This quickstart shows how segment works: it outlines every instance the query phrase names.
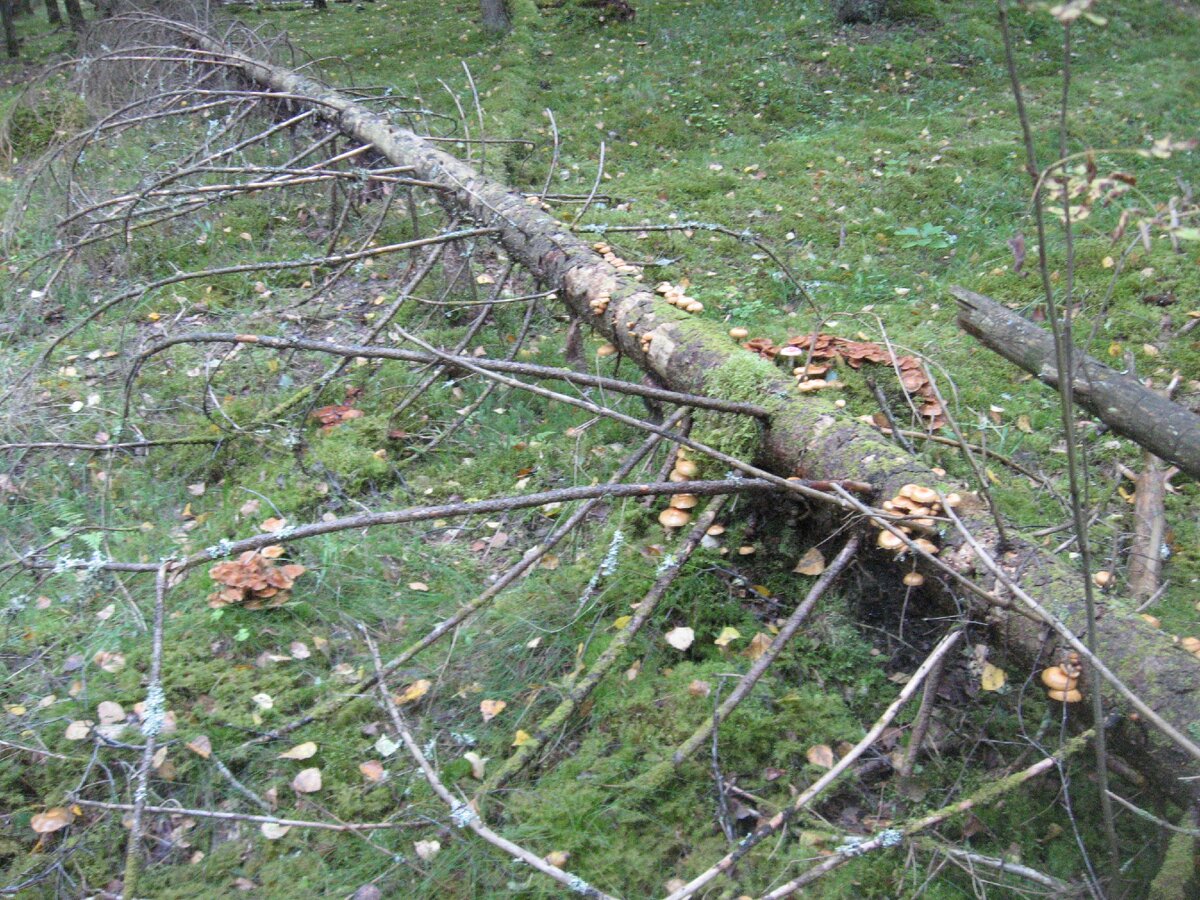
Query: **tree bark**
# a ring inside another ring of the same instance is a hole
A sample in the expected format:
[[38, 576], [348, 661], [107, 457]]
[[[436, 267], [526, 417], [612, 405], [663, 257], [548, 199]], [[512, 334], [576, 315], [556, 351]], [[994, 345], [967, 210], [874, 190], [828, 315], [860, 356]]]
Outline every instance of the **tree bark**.
[[[1172, 462], [1189, 475], [1200, 478], [1200, 417], [1143, 385], [1139, 380], [1120, 373], [1076, 350], [1077, 371], [1072, 386], [1076, 402], [1099, 418], [1116, 432], [1131, 439], [1160, 458]], [[1059, 376], [1054, 363], [1053, 338], [1048, 332], [985, 296], [957, 287], [950, 290], [959, 302], [958, 324], [991, 349], [1048, 385], [1057, 387]]]
[[1142, 471], [1135, 477], [1134, 532], [1128, 559], [1127, 582], [1129, 593], [1134, 600], [1148, 602], [1159, 590], [1163, 562], [1162, 553], [1166, 528], [1164, 505], [1167, 485], [1171, 474], [1152, 453], [1145, 452]]
[[[347, 97], [293, 71], [232, 55], [248, 78], [279, 91], [312, 98], [321, 115], [355, 140], [372, 144], [395, 165], [413, 166], [415, 177], [443, 184], [445, 201], [479, 221], [496, 225], [505, 251], [558, 293], [573, 315], [607, 337], [630, 359], [674, 390], [751, 401], [768, 408], [772, 415], [758, 442], [758, 461], [781, 475], [818, 479], [850, 479], [873, 482], [882, 497], [893, 496], [903, 484], [918, 483], [951, 492], [962, 488], [943, 481], [922, 463], [822, 397], [796, 394], [791, 377], [774, 365], [737, 347], [718, 323], [695, 318], [666, 303], [631, 270], [618, 270], [555, 218], [516, 193]], [[1122, 680], [1172, 725], [1183, 732], [1200, 719], [1200, 660], [1173, 645], [1170, 637], [1145, 623], [1118, 599], [1104, 597], [1098, 622], [1100, 655]], [[997, 557], [1002, 568], [1071, 629], [1081, 634], [1086, 626], [1081, 573], [1067, 561], [1017, 537]], [[1140, 761], [1146, 774], [1163, 793], [1200, 795], [1200, 779], [1181, 782], [1181, 776], [1200, 774], [1194, 759], [1162, 735], [1131, 724], [1114, 733], [1115, 747]], [[1047, 647], [1045, 626], [1022, 615], [972, 599], [959, 601], [970, 615], [992, 624], [996, 641], [1027, 666], [1042, 661]], [[994, 582], [970, 547], [950, 535], [943, 540], [942, 559], [989, 590]], [[985, 508], [961, 508], [961, 517], [983, 547], [997, 547], [996, 528]], [[186, 25], [176, 26], [202, 48], [225, 56], [228, 48]], [[893, 556], [880, 554], [878, 563], [899, 579]]]
[[62, 24], [62, 16], [58, 2], [58, 0], [45, 0], [45, 3], [49, 24], [57, 26]]
[[494, 34], [506, 33], [511, 27], [511, 18], [507, 9], [506, 0], [481, 0], [481, 6], [482, 24], [484, 29]]
[[79, 0], [63, 0], [64, 5], [71, 28], [75, 30], [80, 30], [85, 26], [86, 22]]
[[0, 21], [2, 21], [7, 56], [16, 59], [19, 55], [19, 44], [15, 28], [13, 0], [0, 0]]

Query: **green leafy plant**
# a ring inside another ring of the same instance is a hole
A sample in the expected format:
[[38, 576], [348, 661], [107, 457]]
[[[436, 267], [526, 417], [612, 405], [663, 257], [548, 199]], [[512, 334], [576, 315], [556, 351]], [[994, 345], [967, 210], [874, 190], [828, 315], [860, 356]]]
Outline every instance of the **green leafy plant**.
[[900, 245], [903, 249], [908, 249], [919, 247], [931, 249], [946, 249], [952, 247], [957, 241], [957, 235], [948, 233], [944, 226], [936, 225], [927, 222], [919, 227], [908, 227], [895, 230], [894, 235], [899, 238], [909, 239]]

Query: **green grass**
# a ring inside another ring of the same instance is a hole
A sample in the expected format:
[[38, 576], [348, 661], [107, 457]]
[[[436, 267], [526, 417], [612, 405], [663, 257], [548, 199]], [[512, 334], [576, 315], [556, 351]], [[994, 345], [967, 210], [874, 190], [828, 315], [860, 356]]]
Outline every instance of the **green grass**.
[[[990, 3], [939, 4], [937, 17], [889, 27], [837, 28], [823, 3], [640, 1], [635, 22], [597, 24], [594, 9], [517, 3], [515, 33], [495, 42], [477, 28], [471, 3], [401, 4], [393, 1], [309, 11], [239, 11], [248, 22], [284, 28], [334, 84], [387, 87], [405, 103], [443, 113], [420, 122], [442, 136], [461, 136], [443, 80], [472, 108], [460, 62], [466, 60], [479, 89], [487, 136], [535, 138], [537, 149], [495, 144], [472, 158], [518, 188], [539, 190], [548, 172], [551, 108], [562, 146], [552, 191], [587, 194], [605, 141], [607, 176], [586, 223], [636, 225], [705, 220], [758, 233], [779, 250], [812, 295], [828, 332], [883, 340], [930, 357], [968, 437], [1064, 480], [1057, 398], [957, 332], [948, 286], [962, 284], [1024, 309], [1038, 302], [1034, 275], [1012, 273], [1007, 242], [1017, 230], [1032, 234], [1018, 133]], [[538, 512], [342, 534], [293, 547], [305, 567], [291, 604], [270, 612], [207, 609], [211, 581], [202, 569], [170, 593], [164, 672], [179, 728], [152, 789], [189, 807], [249, 809], [210, 764], [183, 746], [200, 734], [251, 790], [273, 795], [280, 815], [366, 821], [398, 816], [413, 827], [373, 835], [374, 850], [350, 835], [295, 830], [273, 843], [247, 825], [156, 818], [154, 859], [139, 894], [178, 898], [234, 894], [243, 878], [266, 897], [344, 896], [371, 879], [394, 896], [561, 896], [557, 887], [455, 832], [402, 752], [383, 759], [374, 744], [389, 729], [378, 706], [361, 700], [295, 734], [320, 746], [311, 763], [277, 759], [284, 746], [240, 747], [256, 731], [283, 724], [371, 669], [355, 623], [369, 627], [386, 658], [402, 651], [540, 539], [553, 520]], [[392, 363], [350, 368], [365, 415], [325, 434], [297, 415], [264, 425], [257, 419], [326, 369], [329, 360], [244, 348], [204, 380], [211, 347], [179, 347], [149, 363], [132, 389], [133, 419], [149, 435], [225, 434], [225, 442], [110, 460], [48, 453], [5, 463], [20, 492], [0, 509], [0, 533], [23, 550], [100, 520], [123, 531], [82, 533], [50, 553], [150, 561], [250, 535], [269, 514], [293, 521], [601, 481], [639, 438], [532, 397], [499, 392], [457, 438], [432, 455], [406, 458], [482, 390], [477, 382], [441, 383], [400, 417], [392, 412], [419, 376]], [[711, 714], [713, 700], [688, 691], [694, 680], [729, 691], [747, 642], [792, 607], [811, 582], [789, 573], [797, 557], [823, 536], [818, 525], [739, 504], [728, 515], [728, 548], [754, 542], [760, 553], [739, 562], [702, 550], [618, 668], [522, 778], [487, 808], [504, 832], [542, 853], [570, 852], [569, 869], [622, 896], [657, 896], [670, 878], [691, 878], [728, 849], [715, 823], [712, 775], [704, 755], [650, 794], [631, 785]], [[470, 625], [399, 672], [392, 688], [429, 677], [435, 686], [407, 711], [454, 789], [472, 793], [468, 746], [498, 765], [515, 737], [557, 705], [577, 664], [590, 665], [653, 579], [665, 541], [649, 510], [622, 500]], [[67, 874], [93, 890], [119, 875], [120, 817], [96, 814], [37, 848], [28, 819], [79, 782], [89, 747], [62, 739], [66, 725], [113, 699], [129, 710], [144, 697], [149, 645], [138, 621], [150, 607], [150, 585], [140, 579], [62, 574], [4, 583], [5, 740], [45, 746], [70, 761], [0, 751], [0, 806], [12, 826], [0, 841], [5, 884], [42, 869], [56, 848], [72, 849]], [[866, 579], [823, 601], [820, 612], [720, 735], [722, 771], [773, 810], [820, 773], [805, 756], [813, 744], [856, 741], [898, 691], [888, 676], [910, 671], [921, 654], [895, 640], [903, 597]], [[101, 355], [172, 326], [279, 333], [298, 326], [277, 311], [306, 296], [307, 270], [203, 279], [170, 286], [79, 332], [40, 379], [14, 431], [88, 439], [118, 423], [125, 361]], [[1109, 27], [1079, 26], [1075, 43], [1071, 148], [1142, 147], [1162, 135], [1195, 136], [1199, 23], [1171, 5], [1145, 0], [1109, 10]], [[53, 298], [69, 322], [96, 294], [181, 269], [303, 256], [328, 238], [323, 198], [299, 190], [231, 201], [207, 214], [139, 234], [119, 258], [98, 249]], [[1196, 305], [1200, 273], [1195, 245], [1134, 250], [1104, 310], [1117, 209], [1099, 210], [1080, 227], [1078, 289], [1092, 353], [1118, 362], [1128, 348], [1146, 377], [1200, 372], [1200, 343], [1161, 327], [1164, 310], [1143, 299], [1171, 292], [1175, 328]], [[850, 783], [820, 809], [850, 830], [869, 814], [895, 822], [986, 785], [1040, 724], [1042, 693], [1015, 670], [1003, 694], [978, 693], [963, 660], [954, 662], [955, 726], [982, 739], [922, 764], [913, 790]], [[813, 329], [813, 314], [769, 259], [731, 238], [700, 232], [608, 235], [626, 258], [674, 260], [647, 275], [689, 281], [709, 317], [779, 340]], [[1069, 878], [1081, 868], [1071, 819], [1049, 780], [944, 829], [982, 853], [1018, 852], [1024, 863]], [[1047, 16], [1013, 12], [1018, 51], [1042, 158], [1054, 153], [1061, 29]], [[1170, 498], [1171, 587], [1154, 611], [1174, 634], [1200, 633], [1194, 602], [1200, 559], [1194, 483]], [[886, 855], [858, 861], [820, 883], [820, 897], [905, 897], [921, 888], [927, 867]], [[195, 140], [202, 126], [176, 123], [91, 150], [80, 171], [108, 185], [135, 178], [169, 140]], [[828, 824], [812, 819], [769, 855], [753, 854], [715, 897], [761, 892], [820, 851]], [[335, 337], [361, 333], [406, 261], [358, 267], [323, 313]], [[16, 330], [0, 361], [16, 372], [62, 324], [8, 280], [4, 320]], [[1136, 174], [1140, 195], [1159, 203], [1200, 174], [1192, 153], [1161, 162], [1120, 155], [1099, 165]], [[994, 492], [1015, 527], [1031, 530], [1063, 520], [1055, 501], [996, 464]], [[22, 121], [16, 165], [26, 164], [74, 108], [49, 92]], [[1072, 763], [1074, 819], [1095, 860], [1101, 843], [1085, 762]], [[464, 321], [413, 303], [397, 321], [436, 342], [453, 342]], [[1094, 473], [1140, 460], [1131, 444], [1085, 430]], [[1114, 569], [1128, 512], [1117, 498], [1096, 522], [1096, 544]], [[525, 359], [562, 364], [557, 319], [540, 314]], [[128, 796], [117, 750], [88, 772], [92, 796]], [[618, 527], [628, 537], [615, 572], [588, 603], [578, 602]], [[699, 417], [696, 434], [740, 452], [754, 435], [720, 417]], [[502, 356], [522, 322], [508, 306], [474, 343]], [[27, 51], [38, 59], [65, 52], [69, 40], [26, 21]], [[877, 411], [860, 375], [845, 372], [847, 408], [857, 416]], [[742, 397], [748, 361], [712, 373], [712, 391]], [[966, 897], [970, 880], [947, 868], [924, 895]], [[304, 799], [288, 783], [309, 764], [322, 768], [326, 789]], [[972, 476], [956, 451], [933, 446], [926, 458], [961, 480]], [[30, 227], [11, 256], [16, 265], [48, 246], [48, 234]], [[696, 629], [697, 644], [681, 655], [660, 638], [680, 624]], [[1151, 839], [1135, 822], [1121, 820], [1129, 854]], [[412, 841], [437, 838], [444, 849], [429, 863], [415, 857]], [[377, 234], [380, 243], [412, 235], [402, 214]], [[506, 712], [485, 724], [478, 712], [481, 698], [506, 700]], [[370, 785], [357, 767], [381, 758], [390, 777]], [[98, 652], [125, 654], [125, 667], [108, 673], [93, 661]], [[743, 636], [723, 653], [712, 641], [728, 625]], [[1149, 882], [1154, 853], [1142, 853], [1130, 873]], [[437, 297], [449, 278], [440, 270], [422, 290]], [[1095, 478], [1090, 502], [1101, 502], [1114, 486]], [[334, 383], [317, 401], [341, 403], [344, 383]], [[1052, 268], [1063, 275], [1061, 236], [1054, 236]], [[73, 892], [52, 878], [35, 890]]]

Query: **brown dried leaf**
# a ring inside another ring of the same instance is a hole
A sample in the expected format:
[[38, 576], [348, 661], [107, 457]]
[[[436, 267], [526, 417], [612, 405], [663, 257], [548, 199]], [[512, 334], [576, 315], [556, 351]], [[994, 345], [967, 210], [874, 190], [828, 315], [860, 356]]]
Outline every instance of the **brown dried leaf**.
[[753, 661], [758, 659], [770, 648], [772, 641], [772, 637], [768, 634], [759, 631], [751, 640], [747, 648], [743, 651], [743, 655]]
[[186, 744], [187, 748], [191, 750], [202, 758], [207, 760], [211, 755], [212, 749], [211, 742], [207, 735], [201, 734]]
[[793, 569], [794, 573], [809, 576], [815, 576], [819, 575], [824, 571], [826, 566], [824, 557], [818, 548], [814, 547], [804, 553]]
[[121, 705], [113, 701], [103, 701], [98, 705], [97, 710], [98, 719], [101, 725], [107, 725], [125, 721], [126, 717], [126, 713]]
[[319, 768], [314, 767], [303, 770], [297, 774], [291, 783], [292, 788], [298, 793], [314, 793], [320, 791], [323, 785], [321, 771]]
[[125, 656], [118, 652], [98, 651], [93, 658], [93, 662], [103, 670], [110, 673], [116, 673], [120, 671], [125, 667], [126, 661]]
[[386, 772], [382, 764], [376, 760], [368, 760], [359, 764], [358, 768], [360, 772], [367, 781], [374, 783], [378, 783], [384, 780]]
[[424, 861], [430, 861], [440, 852], [441, 848], [440, 842], [436, 840], [419, 840], [414, 843], [414, 849], [418, 857]]
[[828, 745], [822, 744], [811, 746], [806, 753], [806, 757], [810, 763], [819, 767], [827, 769], [832, 768], [835, 762], [834, 752]]

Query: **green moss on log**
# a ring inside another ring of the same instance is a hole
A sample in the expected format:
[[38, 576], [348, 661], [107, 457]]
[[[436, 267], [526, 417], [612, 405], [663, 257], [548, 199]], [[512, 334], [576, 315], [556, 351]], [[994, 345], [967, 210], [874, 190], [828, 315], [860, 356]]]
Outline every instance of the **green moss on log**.
[[[777, 372], [771, 364], [760, 357], [749, 354], [735, 353], [708, 374], [705, 381], [705, 393], [710, 396], [745, 402], [762, 403], [765, 388], [777, 377]], [[750, 417], [704, 410], [695, 417], [695, 433], [697, 438], [731, 455], [741, 458], [752, 458], [760, 445], [761, 425]]]

